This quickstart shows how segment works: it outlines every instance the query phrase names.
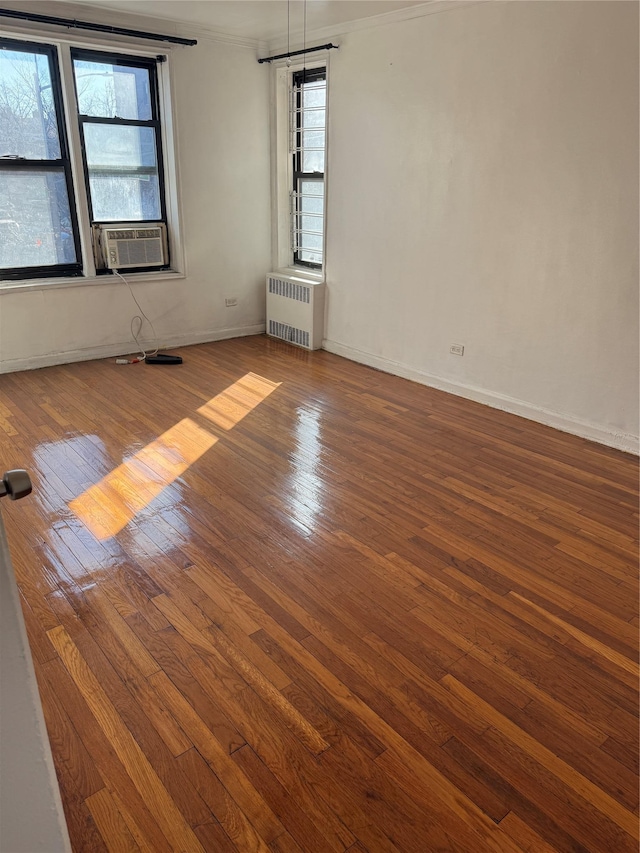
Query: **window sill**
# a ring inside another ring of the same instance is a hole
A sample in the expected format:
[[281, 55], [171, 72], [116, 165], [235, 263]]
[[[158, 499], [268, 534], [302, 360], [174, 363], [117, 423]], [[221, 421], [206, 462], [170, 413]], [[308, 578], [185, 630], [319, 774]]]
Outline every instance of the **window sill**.
[[[40, 279], [16, 280], [0, 282], [0, 293], [34, 292], [55, 289], [63, 289], [110, 284], [122, 284], [121, 280], [115, 275], [98, 275], [89, 277], [79, 277]], [[126, 269], [122, 273], [130, 283], [136, 282], [181, 280], [186, 278], [185, 273], [169, 270], [165, 270], [158, 272], [133, 273], [128, 276]]]
[[325, 282], [324, 271], [316, 272], [306, 268], [294, 266], [280, 267], [274, 272], [278, 275], [281, 275], [290, 278], [294, 278], [307, 283], [320, 284]]

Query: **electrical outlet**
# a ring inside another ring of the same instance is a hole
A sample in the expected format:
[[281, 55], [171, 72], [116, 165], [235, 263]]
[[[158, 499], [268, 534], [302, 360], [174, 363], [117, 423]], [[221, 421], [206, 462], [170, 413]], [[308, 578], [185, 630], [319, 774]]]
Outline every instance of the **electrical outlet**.
[[238, 298], [236, 297], [231, 297], [229, 298], [225, 298], [225, 307], [236, 307], [238, 304]]
[[451, 344], [450, 347], [450, 353], [455, 355], [462, 356], [464, 355], [464, 345], [458, 344]]

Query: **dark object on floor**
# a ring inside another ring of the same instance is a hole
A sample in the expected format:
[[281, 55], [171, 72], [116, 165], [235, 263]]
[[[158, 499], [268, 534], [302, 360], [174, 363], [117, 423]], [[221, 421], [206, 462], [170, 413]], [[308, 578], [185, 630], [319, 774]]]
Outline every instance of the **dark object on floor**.
[[150, 364], [169, 365], [182, 364], [183, 361], [182, 357], [163, 353], [159, 353], [155, 355], [145, 356], [145, 363]]

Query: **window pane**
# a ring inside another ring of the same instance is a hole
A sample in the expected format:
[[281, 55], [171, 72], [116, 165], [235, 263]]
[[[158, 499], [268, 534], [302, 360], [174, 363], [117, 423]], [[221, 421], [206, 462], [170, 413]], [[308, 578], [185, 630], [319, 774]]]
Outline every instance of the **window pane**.
[[158, 177], [147, 180], [124, 177], [90, 176], [89, 184], [92, 199], [93, 217], [94, 221], [111, 221], [122, 222], [161, 219], [159, 199]]
[[299, 191], [303, 197], [312, 196], [317, 196], [323, 199], [324, 197], [324, 182], [321, 180], [302, 180], [300, 183], [300, 187]]
[[319, 251], [322, 251], [322, 234], [309, 233], [304, 231], [299, 233], [298, 242], [301, 247], [308, 248], [312, 248]]
[[70, 211], [64, 172], [56, 170], [29, 171], [0, 169], [0, 268], [16, 268], [28, 266], [45, 266], [77, 262], [71, 223]]
[[302, 166], [302, 171], [307, 172], [324, 172], [325, 148], [325, 131], [303, 131], [301, 134], [301, 144], [303, 149]]
[[324, 205], [322, 197], [316, 196], [301, 196], [299, 200], [299, 208], [302, 213], [310, 213], [322, 215]]
[[61, 155], [50, 68], [48, 55], [7, 49], [0, 51], [0, 156], [6, 155], [31, 159], [59, 159]]
[[301, 135], [302, 137], [302, 145], [304, 148], [317, 149], [324, 149], [325, 145], [325, 135], [324, 130], [304, 130]]
[[322, 237], [304, 233], [298, 235], [298, 258], [309, 263], [322, 264]]
[[156, 220], [161, 218], [161, 211], [155, 137], [154, 128], [84, 123], [85, 144], [94, 221]]
[[303, 85], [303, 105], [305, 108], [314, 107], [324, 107], [326, 102], [326, 80], [319, 81], [321, 80]]
[[312, 110], [304, 110], [302, 113], [302, 124], [303, 128], [318, 127], [324, 128], [325, 122], [325, 110], [314, 109]]
[[315, 216], [304, 215], [299, 217], [301, 221], [301, 227], [304, 232], [316, 232], [322, 235], [322, 226], [323, 220], [322, 216]]
[[324, 163], [325, 157], [324, 150], [303, 150], [302, 163], [302, 172], [315, 172], [324, 173]]
[[315, 264], [322, 264], [322, 253], [324, 222], [323, 214], [324, 210], [324, 180], [299, 180], [298, 185], [298, 195], [296, 225], [297, 232], [296, 236], [297, 252], [298, 259], [305, 262]]
[[78, 59], [74, 59], [74, 67], [79, 114], [100, 117], [146, 120], [152, 119], [149, 73], [148, 69]]

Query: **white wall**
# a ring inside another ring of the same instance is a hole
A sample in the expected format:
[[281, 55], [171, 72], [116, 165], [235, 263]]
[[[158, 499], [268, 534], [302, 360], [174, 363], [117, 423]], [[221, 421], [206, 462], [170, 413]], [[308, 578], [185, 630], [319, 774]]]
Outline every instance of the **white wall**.
[[[162, 346], [261, 332], [265, 321], [264, 278], [270, 266], [269, 87], [268, 69], [256, 63], [256, 48], [204, 39], [195, 30], [191, 35], [200, 40], [197, 46], [172, 49], [170, 59], [187, 279], [139, 281], [134, 285], [137, 297], [156, 328]], [[31, 292], [0, 292], [0, 372], [133, 350], [129, 321], [137, 311], [123, 282], [100, 279], [98, 283], [69, 287], [47, 286]], [[172, 24], [118, 16], [118, 24], [171, 32]], [[225, 297], [238, 297], [238, 307], [225, 308]], [[87, 19], [88, 7], [82, 7], [76, 17]], [[100, 10], [91, 9], [91, 20], [100, 20]], [[32, 3], [34, 11], [52, 11]], [[68, 6], [56, 14], [68, 14]], [[103, 20], [113, 23], [112, 15]]]
[[[637, 447], [638, 419], [638, 4], [630, 2], [496, 2], [458, 8], [345, 35], [331, 54], [327, 272], [329, 291], [326, 347], [336, 352], [629, 450]], [[466, 346], [463, 358], [448, 354], [453, 342]]]
[[41, 705], [15, 578], [8, 549], [3, 521], [0, 515], [0, 826], [0, 850], [7, 853], [70, 853], [71, 848]]

